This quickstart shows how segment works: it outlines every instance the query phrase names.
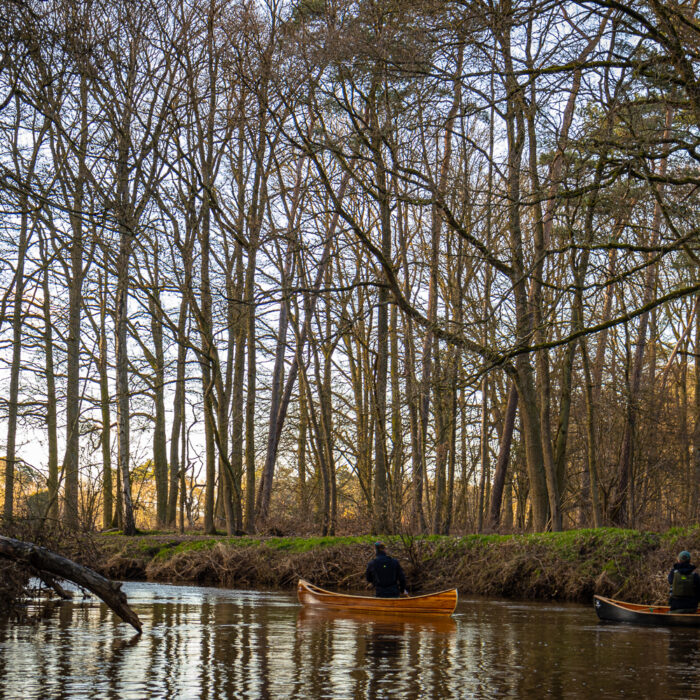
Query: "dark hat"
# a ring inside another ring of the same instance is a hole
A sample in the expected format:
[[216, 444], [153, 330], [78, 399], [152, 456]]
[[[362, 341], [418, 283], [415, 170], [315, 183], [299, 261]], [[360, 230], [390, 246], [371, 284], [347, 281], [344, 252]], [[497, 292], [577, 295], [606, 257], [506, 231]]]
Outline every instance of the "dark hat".
[[679, 553], [678, 557], [678, 561], [681, 562], [687, 561], [688, 563], [691, 559], [691, 553], [685, 550]]

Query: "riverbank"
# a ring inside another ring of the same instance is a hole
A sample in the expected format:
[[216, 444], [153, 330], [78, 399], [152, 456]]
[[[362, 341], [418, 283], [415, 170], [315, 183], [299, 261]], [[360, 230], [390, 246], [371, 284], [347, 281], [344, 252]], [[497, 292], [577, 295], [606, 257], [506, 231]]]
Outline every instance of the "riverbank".
[[[676, 529], [660, 533], [605, 528], [540, 534], [512, 535], [427, 536], [423, 537], [398, 536], [385, 538], [391, 554], [401, 561], [413, 594], [456, 586], [462, 594], [537, 600], [590, 601], [594, 593], [630, 600], [661, 604], [668, 596], [667, 573], [679, 550], [688, 549], [700, 558], [700, 528]], [[233, 588], [293, 588], [299, 576], [328, 589], [359, 590], [364, 588], [364, 568], [372, 553], [373, 537], [269, 538], [235, 537], [148, 533], [129, 538], [117, 533], [96, 534], [88, 563], [110, 578], [223, 586]]]

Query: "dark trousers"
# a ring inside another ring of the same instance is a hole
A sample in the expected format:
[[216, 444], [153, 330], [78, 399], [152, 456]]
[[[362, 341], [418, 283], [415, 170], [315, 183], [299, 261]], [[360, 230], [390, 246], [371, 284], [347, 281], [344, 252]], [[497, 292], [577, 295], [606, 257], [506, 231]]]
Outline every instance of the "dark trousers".
[[383, 598], [398, 598], [400, 594], [398, 586], [395, 585], [390, 587], [381, 587], [377, 586], [375, 589], [375, 596]]
[[670, 597], [669, 604], [670, 608], [669, 612], [676, 614], [693, 614], [697, 612], [698, 604], [697, 600], [690, 598], [678, 598]]

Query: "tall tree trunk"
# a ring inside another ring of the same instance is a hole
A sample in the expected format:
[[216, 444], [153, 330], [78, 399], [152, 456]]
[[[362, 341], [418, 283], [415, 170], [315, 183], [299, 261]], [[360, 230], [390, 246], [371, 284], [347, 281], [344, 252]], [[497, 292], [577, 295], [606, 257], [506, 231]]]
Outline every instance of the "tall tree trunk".
[[179, 310], [176, 341], [178, 346], [176, 370], [175, 393], [173, 403], [173, 420], [171, 428], [167, 522], [168, 527], [174, 527], [176, 523], [180, 471], [184, 468], [184, 454], [181, 455], [179, 449], [181, 437], [181, 433], [184, 429], [185, 416], [183, 412], [184, 406], [183, 400], [185, 393], [185, 375], [187, 351], [186, 329], [188, 310], [187, 294], [183, 294]]
[[72, 275], [69, 293], [69, 311], [68, 334], [66, 342], [66, 429], [67, 433], [66, 448], [63, 467], [64, 475], [64, 520], [67, 526], [77, 528], [79, 524], [78, 519], [78, 493], [80, 389], [79, 385], [80, 361], [80, 336], [82, 295], [80, 282], [82, 275], [82, 223], [75, 222], [73, 240], [71, 247]]
[[692, 462], [692, 449], [688, 423], [689, 415], [688, 386], [689, 382], [688, 353], [690, 344], [687, 337], [682, 348], [678, 382], [677, 387], [679, 411], [679, 438], [680, 454], [679, 465], [686, 484], [686, 495], [685, 512], [683, 516], [684, 523], [694, 518], [695, 503], [693, 499], [695, 492], [694, 480], [695, 472]]
[[297, 466], [299, 485], [299, 509], [302, 520], [306, 521], [309, 509], [309, 499], [307, 481], [307, 464], [306, 460], [307, 450], [306, 442], [307, 438], [308, 414], [306, 403], [306, 393], [301, 382], [299, 388], [299, 424], [297, 446]]
[[[434, 354], [434, 333], [430, 328], [426, 328], [422, 347], [421, 374], [418, 410], [420, 422], [418, 435], [420, 440], [417, 458], [421, 462], [415, 468], [421, 470], [421, 482], [427, 482], [427, 470], [426, 466], [427, 452], [426, 446], [430, 409], [432, 365]], [[457, 49], [455, 72], [453, 78], [453, 96], [445, 127], [444, 140], [434, 197], [438, 202], [444, 199], [451, 160], [454, 125], [461, 104], [462, 88], [462, 70], [464, 51], [464, 44], [461, 37]], [[436, 325], [439, 292], [438, 281], [441, 235], [443, 226], [442, 217], [438, 205], [434, 204], [431, 208], [431, 246], [429, 268], [429, 284], [427, 318], [431, 326]], [[436, 505], [432, 520], [434, 526], [440, 509]], [[419, 520], [422, 512], [417, 512]]]
[[130, 478], [130, 396], [128, 378], [128, 339], [127, 335], [128, 323], [129, 267], [131, 252], [131, 232], [123, 229], [120, 233], [120, 240], [117, 270], [116, 309], [116, 368], [117, 390], [118, 459], [123, 505], [123, 531], [125, 535], [134, 535], [136, 531], [132, 500]]
[[356, 418], [356, 442], [357, 470], [359, 485], [366, 504], [368, 514], [373, 512], [371, 443], [372, 425], [370, 405], [367, 388], [371, 381], [371, 377], [368, 367], [368, 342], [366, 334], [366, 325], [362, 319], [362, 309], [355, 313], [359, 319], [356, 323], [347, 325], [351, 330], [344, 337], [354, 400], [353, 408]]
[[[558, 191], [561, 183], [564, 159], [582, 77], [582, 70], [578, 67], [574, 72], [568, 99], [563, 112], [561, 129], [558, 136], [555, 155], [549, 169], [549, 190], [544, 213], [540, 198], [543, 193], [538, 170], [538, 147], [535, 120], [537, 105], [536, 81], [530, 81], [530, 102], [527, 116], [529, 143], [530, 175], [534, 196], [535, 221], [534, 226], [534, 264], [530, 294], [532, 309], [533, 337], [536, 343], [545, 342], [543, 285], [545, 253], [551, 239]], [[562, 529], [561, 499], [564, 488], [566, 443], [571, 395], [571, 374], [576, 345], [572, 343], [567, 348], [562, 369], [560, 412], [555, 448], [553, 444], [550, 418], [551, 402], [550, 369], [548, 349], [536, 351], [537, 379], [537, 394], [543, 455], [547, 482], [552, 529], [556, 531]], [[579, 56], [579, 60], [582, 64], [599, 43], [610, 16], [610, 11], [602, 19], [598, 32], [591, 38]], [[535, 67], [530, 51], [530, 37], [528, 34], [527, 59], [530, 69]]]
[[403, 432], [401, 408], [400, 363], [398, 328], [398, 309], [396, 305], [392, 305], [390, 315], [389, 338], [390, 350], [391, 413], [391, 438], [392, 448], [390, 462], [391, 492], [390, 502], [395, 508], [391, 515], [393, 522], [400, 522], [403, 508], [403, 469], [404, 455]]
[[81, 73], [79, 90], [81, 127], [78, 149], [78, 170], [72, 197], [70, 257], [69, 308], [68, 333], [66, 343], [66, 448], [63, 464], [64, 480], [64, 521], [69, 527], [78, 528], [79, 456], [80, 376], [80, 344], [82, 293], [82, 287], [85, 274], [83, 255], [84, 251], [83, 229], [85, 214], [85, 190], [89, 175], [86, 162], [89, 136], [88, 119], [88, 77]]
[[[523, 87], [518, 83], [511, 53], [512, 17], [500, 27], [496, 27], [496, 35], [502, 51], [505, 67], [504, 81], [509, 94], [505, 117], [508, 149], [506, 178], [507, 200], [507, 223], [510, 240], [511, 264], [511, 280], [515, 305], [516, 344], [527, 344], [531, 338], [532, 328], [532, 308], [526, 288], [527, 274], [525, 267], [521, 218], [521, 172], [526, 131], [524, 123], [525, 99]], [[532, 364], [528, 353], [520, 353], [515, 360], [515, 378], [520, 396], [522, 429], [525, 440], [526, 458], [533, 525], [537, 531], [543, 531], [547, 525], [549, 508], [558, 508], [558, 497], [553, 469], [546, 469], [543, 449], [539, 402], [536, 395]]]
[[[252, 191], [252, 204], [249, 217], [248, 266], [246, 273], [246, 300], [248, 308], [247, 338], [248, 352], [246, 417], [246, 531], [254, 532], [257, 517], [263, 524], [268, 518], [269, 499], [264, 499], [261, 491], [256, 505], [255, 460], [255, 403], [256, 381], [256, 331], [255, 278], [256, 259], [265, 208], [267, 203], [267, 183], [268, 173], [265, 162], [267, 139], [265, 128], [267, 121], [267, 109], [269, 72], [264, 72], [261, 83], [260, 104], [260, 131], [256, 148], [254, 181]], [[266, 53], [265, 60], [266, 71], [269, 71], [271, 56]], [[268, 482], [271, 498], [271, 478]]]
[[[538, 532], [544, 530], [548, 520], [548, 501], [551, 508], [556, 489], [554, 485], [549, 489], [545, 470], [542, 446], [539, 406], [536, 399], [532, 364], [527, 354], [522, 353], [516, 357], [516, 382], [520, 396], [521, 410], [521, 422], [525, 441], [527, 470], [530, 483], [530, 496], [532, 511], [533, 525]], [[512, 148], [509, 160], [508, 192], [509, 206], [509, 223], [515, 271], [513, 277], [513, 286], [516, 309], [516, 332], [518, 342], [526, 342], [530, 336], [531, 322], [530, 310], [524, 285], [525, 281], [519, 208], [520, 193], [519, 180], [519, 165], [522, 148], [522, 130], [517, 138], [512, 124], [510, 128]]]
[[205, 534], [215, 534], [214, 512], [216, 488], [216, 448], [214, 434], [212, 399], [212, 386], [211, 369], [207, 359], [202, 359], [202, 381], [204, 397], [205, 459], [205, 484], [204, 517], [203, 527]]
[[236, 530], [243, 530], [242, 498], [241, 493], [244, 455], [243, 448], [244, 422], [244, 395], [247, 324], [247, 313], [243, 304], [245, 291], [244, 287], [245, 277], [242, 246], [236, 245], [236, 270], [235, 274], [237, 282], [235, 296], [237, 311], [235, 323], [235, 343], [234, 366], [231, 396], [232, 407], [231, 428], [231, 468], [234, 481], [234, 490], [236, 501]]
[[[317, 470], [321, 482], [320, 503], [320, 511], [321, 529], [324, 536], [329, 534], [331, 522], [331, 482], [328, 461], [327, 441], [324, 434], [323, 415], [324, 406], [320, 405], [321, 414], [319, 418], [312, 396], [311, 388], [305, 365], [300, 364], [300, 382], [309, 399], [307, 404], [309, 419], [312, 430], [313, 439], [312, 443]], [[319, 394], [319, 398], [323, 401], [323, 384], [321, 378], [320, 363], [316, 336], [310, 333], [309, 341], [313, 360], [313, 367], [316, 386]]]
[[456, 455], [457, 423], [457, 398], [458, 390], [457, 386], [459, 359], [460, 353], [458, 349], [454, 347], [453, 352], [451, 375], [452, 373], [452, 379], [449, 390], [450, 404], [448, 409], [449, 425], [449, 456], [447, 482], [446, 509], [442, 527], [441, 534], [445, 535], [449, 535], [452, 527], [454, 508], [454, 495], [457, 453]]
[[435, 468], [435, 486], [434, 505], [432, 529], [433, 533], [438, 534], [442, 532], [445, 519], [445, 513], [447, 502], [447, 477], [446, 472], [449, 453], [450, 436], [448, 410], [449, 403], [448, 399], [449, 393], [446, 386], [447, 370], [443, 353], [437, 343], [435, 349], [435, 374], [438, 384], [435, 390], [434, 408], [436, 441]]
[[[408, 315], [404, 314], [404, 356], [406, 383], [406, 393], [408, 405], [411, 448], [411, 492], [412, 502], [410, 514], [411, 529], [415, 533], [427, 533], [427, 526], [423, 505], [423, 490], [424, 486], [421, 431], [422, 427], [420, 420], [419, 409], [421, 400], [419, 384], [416, 378], [416, 363], [413, 319]], [[398, 220], [399, 252], [404, 275], [405, 284], [404, 291], [406, 298], [410, 298], [410, 289], [411, 285], [409, 272], [408, 243], [406, 235], [407, 223], [400, 202], [397, 207], [399, 213]]]
[[[504, 485], [506, 481], [508, 465], [510, 461], [510, 454], [517, 410], [518, 400], [518, 393], [515, 384], [511, 380], [509, 388], [499, 447], [499, 452], [494, 474], [493, 485], [491, 495], [488, 520], [490, 529], [497, 530], [500, 522]], [[510, 524], [504, 523], [505, 527], [512, 527], [512, 504], [508, 500], [507, 507], [510, 511]], [[509, 498], [512, 499], [512, 493]]]
[[[10, 383], [8, 401], [8, 416], [5, 464], [5, 496], [2, 515], [9, 520], [13, 517], [16, 458], [16, 437], [19, 408], [19, 385], [21, 372], [23, 311], [24, 295], [26, 286], [25, 265], [31, 235], [30, 224], [34, 226], [35, 217], [26, 192], [34, 187], [33, 183], [38, 158], [42, 148], [49, 123], [48, 118], [33, 136], [34, 142], [26, 162], [24, 153], [26, 146], [20, 142], [25, 133], [21, 127], [22, 109], [19, 94], [14, 94], [15, 116], [14, 129], [9, 132], [10, 157], [15, 171], [14, 176], [24, 182], [19, 195], [19, 237], [17, 243], [17, 259], [13, 284], [6, 292], [8, 297], [14, 285], [14, 295], [12, 319], [12, 358], [10, 366]], [[54, 498], [58, 487], [56, 447], [56, 407], [49, 401], [49, 471], [54, 466]], [[48, 262], [43, 254], [46, 264], [46, 269], [43, 276], [44, 302], [45, 343], [51, 343], [50, 313], [47, 316]], [[53, 348], [47, 346], [47, 391], [55, 396], [55, 388], [53, 370]], [[52, 505], [56, 514], [55, 499]], [[4, 319], [0, 317], [0, 326]], [[1, 314], [4, 316], [4, 305]], [[42, 255], [44, 250], [42, 241]]]
[[216, 530], [214, 519], [216, 484], [217, 475], [216, 470], [215, 412], [214, 377], [216, 370], [214, 358], [214, 346], [212, 330], [212, 301], [210, 279], [210, 213], [207, 201], [202, 202], [201, 221], [199, 231], [200, 255], [200, 294], [199, 313], [197, 319], [201, 337], [202, 353], [200, 361], [202, 376], [205, 423], [205, 457], [206, 471], [204, 517], [204, 532], [212, 535]]
[[49, 280], [49, 264], [46, 253], [44, 240], [40, 238], [41, 255], [45, 265], [42, 278], [43, 298], [44, 344], [47, 397], [46, 417], [47, 423], [48, 457], [48, 489], [49, 503], [47, 515], [52, 521], [57, 522], [59, 515], [59, 495], [58, 491], [59, 483], [57, 419], [57, 401], [51, 306], [51, 294]]
[[253, 246], [252, 241], [248, 250], [248, 265], [246, 273], [247, 329], [247, 351], [248, 356], [247, 373], [246, 420], [245, 430], [246, 498], [245, 530], [249, 533], [255, 532], [255, 410], [256, 374], [256, 335], [255, 330], [256, 322], [255, 301], [255, 271], [257, 246]]
[[481, 384], [481, 410], [480, 433], [480, 473], [477, 508], [477, 531], [482, 533], [483, 529], [485, 504], [485, 493], [486, 475], [489, 468], [489, 449], [488, 445], [490, 438], [489, 431], [488, 412], [489, 414], [488, 398], [489, 386], [488, 375], [484, 375]]
[[[594, 406], [598, 405], [602, 389], [602, 379], [605, 362], [605, 356], [607, 349], [607, 341], [610, 330], [606, 328], [599, 333], [592, 370], [593, 393], [592, 395]], [[600, 320], [602, 322], [608, 321], [611, 317], [615, 288], [614, 280], [617, 273], [617, 249], [613, 248], [609, 253], [608, 260], [606, 288]], [[617, 240], [626, 220], [626, 216], [623, 221], [617, 222], [612, 239]]]
[[108, 274], [105, 269], [104, 275], [99, 273], [100, 312], [99, 321], [99, 356], [98, 360], [100, 383], [100, 405], [102, 424], [101, 442], [102, 458], [103, 529], [107, 530], [113, 526], [113, 492], [111, 458], [111, 422], [110, 399], [108, 369], [108, 351], [106, 327], [108, 284]]
[[[538, 173], [538, 153], [535, 122], [534, 118], [536, 106], [535, 82], [531, 81], [531, 91], [530, 108], [527, 112], [530, 176], [535, 194], [534, 256], [535, 260], [529, 296], [532, 337], [537, 345], [546, 341], [543, 316], [544, 306], [543, 283], [545, 251], [549, 238], [540, 201], [541, 189]], [[543, 349], [535, 352], [536, 376], [536, 391], [534, 397], [539, 415], [541, 449], [546, 479], [552, 531], [562, 530], [561, 494], [552, 443], [552, 433], [550, 416], [551, 406], [551, 391], [549, 357], [549, 350]], [[554, 196], [548, 202], [547, 222], [553, 214]]]
[[246, 316], [242, 306], [244, 280], [245, 276], [242, 258], [242, 246], [236, 242], [233, 257], [229, 263], [229, 280], [227, 284], [228, 303], [227, 308], [229, 346], [227, 350], [226, 373], [225, 403], [231, 415], [230, 422], [226, 416], [227, 425], [230, 425], [230, 437], [231, 443], [230, 456], [226, 466], [228, 501], [230, 505], [232, 521], [226, 527], [234, 533], [243, 531], [242, 476], [243, 454], [243, 402], [245, 374]]
[[149, 310], [151, 321], [151, 332], [154, 346], [153, 361], [155, 420], [153, 436], [153, 455], [154, 473], [156, 485], [156, 519], [158, 528], [164, 527], [167, 523], [168, 509], [168, 467], [165, 416], [165, 364], [163, 344], [163, 322], [160, 302], [158, 249], [157, 244], [154, 253], [154, 274], [153, 285], [149, 295]]
[[[292, 246], [290, 241], [287, 248], [285, 263], [282, 272], [281, 299], [278, 320], [278, 328], [273, 371], [268, 432], [267, 455], [276, 456], [278, 440], [277, 429], [277, 419], [280, 412], [284, 381], [284, 362], [287, 345], [287, 337], [289, 322], [289, 285], [293, 261]], [[275, 460], [266, 461], [261, 477], [259, 501], [260, 516], [263, 520], [267, 518], [271, 496], [274, 473]]]
[[[330, 507], [327, 533], [330, 537], [336, 534], [337, 522], [337, 493], [336, 472], [334, 455], [333, 432], [332, 381], [332, 356], [334, 347], [330, 295], [326, 293], [325, 306], [325, 333], [324, 342], [322, 347], [324, 358], [322, 382], [320, 386], [320, 399], [323, 437], [326, 456], [327, 476], [329, 484], [329, 492]], [[326, 283], [329, 288], [332, 282], [331, 270], [328, 268]]]
[[[374, 486], [373, 491], [374, 511], [374, 532], [379, 533], [389, 533], [392, 529], [390, 517], [388, 458], [386, 440], [386, 431], [388, 356], [388, 308], [390, 297], [388, 286], [382, 283], [377, 290], [378, 299], [376, 337], [376, 358], [374, 396], [375, 436], [374, 455]], [[381, 149], [381, 140], [376, 103], [376, 88], [373, 88], [372, 102], [374, 106], [371, 113], [373, 150], [376, 157], [375, 170], [378, 192], [381, 244], [381, 251], [385, 260], [391, 261], [392, 245], [390, 201], [386, 167]], [[387, 282], [383, 271], [381, 282]]]
[[513, 518], [513, 489], [512, 480], [508, 480], [505, 487], [504, 496], [504, 500], [502, 524], [502, 530], [506, 532], [512, 531], [514, 523]]
[[[639, 398], [645, 351], [647, 344], [647, 332], [650, 315], [648, 311], [640, 315], [633, 360], [630, 372], [628, 401], [614, 495], [610, 513], [612, 523], [619, 526], [627, 525], [630, 517], [629, 506], [630, 491], [633, 487], [632, 478], [635, 436]], [[650, 303], [656, 292], [657, 264], [650, 261], [655, 253], [649, 253], [650, 264], [646, 268], [644, 283], [643, 305]], [[658, 200], [655, 205], [649, 245], [652, 250], [658, 243], [661, 231], [662, 209]], [[664, 144], [669, 143], [673, 112], [672, 107], [667, 107], [664, 135]], [[664, 157], [660, 160], [658, 173], [661, 180], [666, 176], [668, 148], [667, 144]]]
[[[602, 525], [602, 520], [598, 495], [598, 483], [596, 457], [597, 445], [595, 441], [594, 400], [591, 371], [586, 336], [582, 334], [578, 341], [581, 351], [585, 382], [584, 391], [586, 410], [586, 429], [587, 443], [586, 458], [583, 471], [583, 484], [586, 495], [590, 501], [593, 524], [596, 528]], [[580, 253], [576, 253], [576, 245], [572, 245], [571, 260], [575, 286], [575, 291], [572, 310], [572, 330], [577, 333], [584, 329], [584, 284], [588, 271], [590, 253], [587, 247], [593, 244], [595, 207], [597, 200], [597, 188], [600, 184], [606, 159], [601, 153], [594, 177], [595, 189], [588, 202], [584, 224], [583, 249]], [[567, 348], [565, 359], [559, 428], [556, 455], [558, 472], [563, 472], [571, 397], [571, 388], [574, 353], [576, 342], [571, 342]]]
[[[454, 492], [457, 454], [456, 449], [457, 445], [458, 399], [462, 352], [460, 347], [451, 347], [449, 357], [450, 357], [446, 390], [446, 409], [448, 428], [449, 453], [448, 464], [446, 503], [445, 513], [442, 525], [441, 534], [448, 535], [452, 527], [454, 508]], [[463, 293], [463, 280], [465, 257], [463, 253], [463, 240], [460, 236], [458, 240], [456, 259], [457, 264], [450, 281], [450, 301], [454, 316], [454, 323], [458, 326], [462, 326], [464, 322]], [[448, 237], [448, 257], [452, 259], [451, 239]]]
[[584, 390], [586, 413], [586, 430], [587, 448], [584, 472], [584, 480], [588, 486], [588, 496], [590, 500], [593, 525], [596, 528], [603, 526], [598, 490], [597, 462], [596, 458], [597, 450], [597, 443], [595, 435], [595, 425], [594, 382], [591, 371], [586, 340], [584, 336], [580, 340], [585, 383]]
[[693, 484], [692, 488], [693, 500], [693, 523], [700, 523], [700, 408], [700, 313], [696, 313], [695, 318], [694, 363], [694, 418], [695, 422], [693, 431], [692, 442], [692, 452]]
[[130, 409], [128, 335], [130, 276], [130, 267], [133, 243], [137, 230], [138, 219], [131, 189], [133, 174], [130, 160], [132, 145], [132, 129], [134, 86], [136, 78], [136, 65], [137, 42], [132, 40], [129, 44], [129, 55], [125, 63], [128, 72], [126, 78], [124, 102], [112, 125], [116, 146], [115, 180], [116, 216], [119, 235], [119, 247], [117, 261], [117, 282], [115, 304], [116, 352], [116, 384], [118, 439], [118, 471], [120, 475], [123, 506], [123, 531], [125, 535], [134, 535], [136, 530], [132, 499], [130, 477]]
[[[261, 58], [261, 74], [258, 81], [257, 95], [258, 117], [258, 140], [255, 147], [254, 166], [254, 178], [251, 193], [251, 205], [248, 218], [248, 267], [246, 273], [246, 300], [248, 308], [247, 340], [248, 348], [248, 358], [246, 415], [246, 531], [254, 532], [257, 517], [263, 523], [267, 520], [269, 500], [263, 503], [262, 490], [256, 504], [255, 461], [255, 402], [256, 380], [256, 320], [255, 287], [256, 260], [264, 216], [268, 200], [268, 185], [269, 167], [265, 161], [268, 150], [268, 134], [266, 133], [269, 115], [269, 82], [271, 78], [274, 34], [270, 34], [270, 39]], [[271, 489], [271, 478], [267, 484]]]
[[14, 484], [16, 453], [16, 432], [18, 412], [19, 387], [21, 366], [22, 336], [22, 327], [23, 317], [22, 304], [24, 299], [25, 279], [24, 269], [28, 240], [28, 209], [26, 199], [22, 199], [17, 261], [15, 276], [15, 296], [13, 305], [12, 324], [12, 358], [10, 370], [10, 388], [8, 400], [8, 421], [5, 463], [5, 489], [3, 514], [5, 518], [9, 520], [13, 518], [14, 498]]
[[229, 403], [226, 395], [223, 391], [219, 396], [218, 411], [217, 410], [218, 435], [217, 446], [219, 453], [219, 479], [222, 486], [221, 495], [223, 502], [227, 534], [234, 535], [236, 530], [236, 520], [237, 516], [234, 501], [234, 481], [228, 454], [228, 417]]
[[185, 533], [185, 513], [187, 494], [186, 474], [188, 465], [188, 434], [186, 420], [186, 396], [184, 390], [180, 397], [180, 401], [179, 412], [182, 417], [181, 442], [181, 456], [182, 462], [180, 470], [180, 483], [179, 487], [180, 495], [180, 499], [179, 503], [180, 507], [180, 533]]

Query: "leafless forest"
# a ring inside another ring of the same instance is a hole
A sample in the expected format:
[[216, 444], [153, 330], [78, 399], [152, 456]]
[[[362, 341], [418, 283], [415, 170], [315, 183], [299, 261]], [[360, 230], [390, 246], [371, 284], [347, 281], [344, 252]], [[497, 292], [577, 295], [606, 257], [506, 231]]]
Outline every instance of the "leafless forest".
[[661, 528], [700, 521], [700, 238], [700, 25], [696, 0], [469, 0], [4, 0], [0, 9], [0, 435], [3, 517], [31, 516], [89, 529], [164, 527], [211, 531], [307, 533], [535, 531], [604, 526]]

